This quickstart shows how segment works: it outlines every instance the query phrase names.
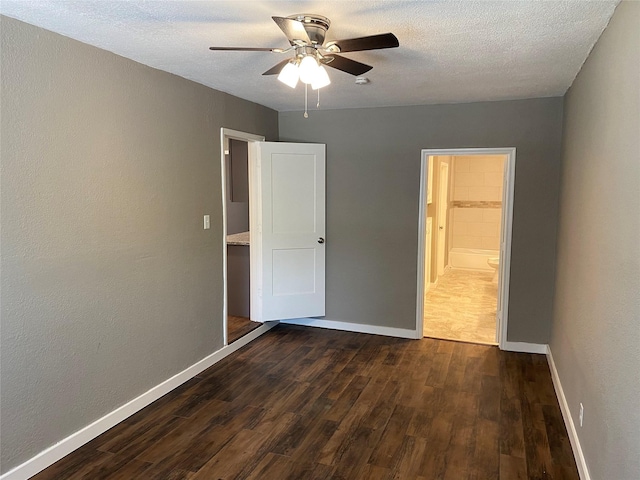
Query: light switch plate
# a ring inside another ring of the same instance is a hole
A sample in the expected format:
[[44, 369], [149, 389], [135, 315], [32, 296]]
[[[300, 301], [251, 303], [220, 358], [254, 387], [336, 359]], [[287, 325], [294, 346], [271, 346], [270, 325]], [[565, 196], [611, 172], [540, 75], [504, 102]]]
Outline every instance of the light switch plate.
[[204, 225], [204, 229], [210, 229], [210, 215], [204, 215], [204, 222], [203, 220]]

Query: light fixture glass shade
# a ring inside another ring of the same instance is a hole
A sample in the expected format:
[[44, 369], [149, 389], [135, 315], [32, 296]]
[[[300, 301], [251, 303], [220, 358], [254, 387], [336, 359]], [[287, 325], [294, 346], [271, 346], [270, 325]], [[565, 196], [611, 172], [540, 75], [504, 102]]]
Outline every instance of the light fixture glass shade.
[[298, 82], [299, 76], [299, 68], [295, 62], [289, 62], [283, 68], [278, 76], [278, 80], [290, 87], [295, 88]]
[[326, 70], [324, 66], [319, 66], [316, 71], [316, 73], [312, 82], [312, 89], [316, 90], [324, 87], [330, 84], [331, 81]]
[[314, 56], [308, 55], [303, 57], [300, 63], [299, 68], [299, 77], [302, 82], [306, 84], [311, 84], [315, 78], [318, 68], [318, 64]]

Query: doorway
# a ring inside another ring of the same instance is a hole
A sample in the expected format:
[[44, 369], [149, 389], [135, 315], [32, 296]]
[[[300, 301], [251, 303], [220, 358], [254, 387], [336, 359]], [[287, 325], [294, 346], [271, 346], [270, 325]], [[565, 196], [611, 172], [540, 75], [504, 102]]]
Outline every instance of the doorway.
[[[264, 137], [221, 128], [221, 164], [223, 220], [223, 332], [225, 346], [240, 338], [233, 345], [234, 349], [269, 329], [277, 322], [288, 319], [293, 321], [325, 315], [325, 145], [278, 142], [265, 142]], [[239, 208], [243, 211], [241, 220], [229, 218]], [[241, 153], [237, 167], [233, 158], [234, 150]], [[243, 301], [238, 309], [232, 302], [239, 298]], [[243, 178], [235, 178], [234, 170], [242, 172]]]
[[[422, 163], [419, 222], [418, 289], [416, 324], [416, 335], [422, 333], [426, 336], [478, 343], [505, 345], [508, 320], [508, 295], [513, 193], [515, 166], [515, 149], [511, 148], [483, 149], [422, 150]], [[436, 257], [436, 262], [429, 269], [427, 259], [431, 251]], [[428, 228], [432, 222], [435, 235], [429, 235]]]
[[235, 342], [249, 333], [259, 328], [262, 324], [251, 320], [250, 299], [251, 295], [250, 250], [250, 228], [251, 176], [249, 148], [251, 142], [263, 141], [265, 137], [222, 128], [221, 133], [221, 161], [223, 228], [223, 269], [224, 273], [223, 288], [224, 301], [223, 314], [223, 333], [225, 346]]

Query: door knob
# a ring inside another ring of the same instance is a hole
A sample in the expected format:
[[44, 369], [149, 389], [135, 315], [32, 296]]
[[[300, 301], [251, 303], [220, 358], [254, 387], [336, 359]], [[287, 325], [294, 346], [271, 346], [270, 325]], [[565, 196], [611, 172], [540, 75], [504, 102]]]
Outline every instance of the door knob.
[[318, 243], [321, 244], [322, 244], [326, 241], [325, 240], [323, 237], [319, 237], [318, 239]]

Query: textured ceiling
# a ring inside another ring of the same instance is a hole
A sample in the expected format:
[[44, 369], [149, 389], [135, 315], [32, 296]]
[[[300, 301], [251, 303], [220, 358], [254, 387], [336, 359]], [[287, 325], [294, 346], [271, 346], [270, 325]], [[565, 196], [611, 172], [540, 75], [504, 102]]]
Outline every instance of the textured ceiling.
[[[375, 66], [367, 75], [372, 82], [364, 86], [355, 85], [353, 76], [328, 68], [333, 83], [321, 91], [322, 108], [343, 108], [464, 102], [564, 95], [620, 1], [545, 1], [523, 0], [491, 1], [245, 1], [116, 1], [100, 0], [56, 1], [1, 0], [1, 13], [110, 51], [142, 63], [279, 110], [301, 110], [305, 91], [300, 84], [295, 91], [277, 81], [276, 77], [260, 75], [287, 55], [265, 52], [211, 52], [209, 46], [287, 47], [289, 43], [270, 17], [301, 13], [315, 13], [329, 17], [332, 23], [326, 40], [349, 38], [391, 32], [399, 38], [400, 48], [343, 54], [351, 58]], [[315, 92], [309, 93], [315, 106]]]

